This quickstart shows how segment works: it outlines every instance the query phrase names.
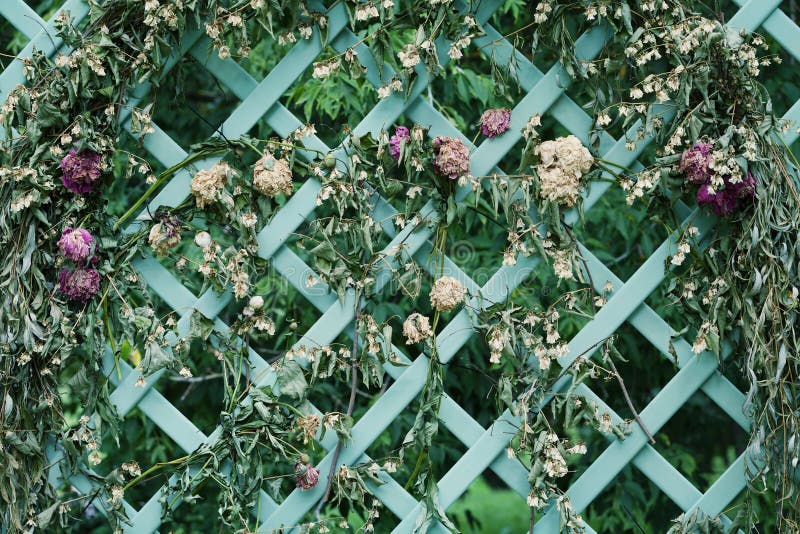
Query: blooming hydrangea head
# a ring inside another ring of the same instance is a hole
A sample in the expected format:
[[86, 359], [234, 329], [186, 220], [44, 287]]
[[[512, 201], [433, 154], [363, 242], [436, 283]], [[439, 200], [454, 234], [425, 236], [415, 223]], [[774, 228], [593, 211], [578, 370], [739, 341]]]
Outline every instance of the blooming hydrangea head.
[[83, 194], [90, 192], [94, 187], [96, 181], [100, 178], [101, 172], [101, 162], [102, 158], [100, 154], [91, 150], [84, 150], [78, 153], [77, 149], [72, 149], [61, 161], [59, 165], [62, 171], [62, 183], [66, 188], [74, 193]]
[[98, 272], [94, 269], [89, 269], [79, 268], [74, 270], [62, 269], [58, 275], [59, 291], [67, 296], [69, 300], [80, 302], [86, 302], [99, 292], [100, 286], [100, 277]]
[[679, 166], [679, 170], [685, 173], [687, 181], [697, 184], [707, 182], [714, 172], [711, 168], [713, 144], [697, 141], [692, 148], [688, 149], [683, 153]]
[[63, 230], [62, 235], [57, 244], [62, 255], [71, 260], [79, 264], [85, 264], [92, 254], [95, 241], [94, 237], [86, 230], [82, 228], [75, 228], [67, 227]]
[[483, 135], [490, 138], [500, 135], [509, 129], [511, 117], [511, 110], [506, 108], [490, 109], [484, 112], [480, 119], [480, 128]]
[[399, 160], [401, 151], [401, 146], [406, 139], [410, 139], [410, 132], [408, 128], [403, 126], [396, 126], [394, 135], [391, 136], [389, 142], [389, 154], [395, 161]]
[[302, 490], [307, 490], [316, 486], [319, 480], [319, 470], [309, 463], [295, 463], [296, 487]]
[[433, 142], [434, 150], [434, 169], [438, 175], [452, 179], [456, 179], [460, 177], [469, 174], [469, 159], [470, 155], [469, 150], [465, 144], [458, 138], [446, 137], [436, 137]]
[[424, 340], [433, 334], [430, 324], [429, 318], [418, 313], [414, 313], [409, 315], [403, 325], [403, 333], [407, 340], [405, 344], [413, 344]]
[[430, 292], [430, 300], [433, 308], [440, 311], [449, 311], [463, 301], [466, 291], [465, 287], [457, 280], [448, 276], [443, 276], [435, 281]]
[[267, 196], [273, 197], [282, 192], [289, 196], [293, 192], [291, 167], [285, 159], [276, 159], [271, 154], [267, 154], [258, 160], [254, 166], [253, 175], [253, 184], [256, 189]]

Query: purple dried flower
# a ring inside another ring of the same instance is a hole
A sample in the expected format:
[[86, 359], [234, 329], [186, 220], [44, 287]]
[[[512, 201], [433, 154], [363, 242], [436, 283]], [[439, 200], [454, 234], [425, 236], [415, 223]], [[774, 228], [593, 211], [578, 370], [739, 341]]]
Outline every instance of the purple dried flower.
[[469, 174], [470, 155], [469, 150], [465, 144], [459, 139], [450, 137], [436, 137], [433, 142], [435, 158], [433, 163], [435, 171], [438, 175], [452, 179], [456, 179], [461, 176]]
[[95, 269], [86, 269], [80, 268], [75, 270], [62, 269], [58, 276], [59, 290], [67, 296], [71, 301], [86, 302], [99, 292], [100, 286], [100, 277], [98, 273]]
[[728, 185], [726, 180], [726, 188], [730, 187], [732, 189], [732, 193], [739, 199], [744, 199], [753, 198], [755, 195], [756, 181], [753, 175], [748, 172], [746, 178], [735, 184]]
[[61, 254], [79, 264], [84, 264], [92, 254], [95, 241], [94, 237], [86, 230], [82, 228], [76, 228], [66, 227], [63, 231], [61, 237], [57, 243], [60, 250]]
[[480, 128], [483, 135], [490, 138], [497, 136], [505, 132], [509, 129], [511, 117], [511, 110], [506, 108], [490, 109], [485, 111], [480, 118]]
[[296, 483], [296, 487], [306, 491], [316, 486], [319, 480], [319, 470], [309, 463], [295, 463]]
[[74, 193], [81, 194], [90, 192], [101, 175], [101, 155], [91, 150], [84, 150], [78, 153], [76, 149], [72, 149], [60, 162], [60, 167], [63, 171], [62, 178], [62, 182], [65, 187]]
[[697, 141], [694, 146], [683, 153], [679, 166], [679, 170], [685, 173], [687, 180], [693, 183], [703, 183], [707, 181], [714, 172], [710, 167], [712, 156], [713, 143], [705, 143], [701, 141]]
[[395, 134], [391, 136], [389, 143], [389, 153], [391, 157], [397, 161], [400, 157], [401, 150], [401, 146], [404, 141], [405, 140], [410, 138], [410, 132], [408, 128], [403, 126], [399, 126], [395, 128]]
[[710, 183], [703, 184], [698, 190], [696, 198], [699, 205], [710, 206], [714, 213], [719, 216], [726, 216], [739, 209], [744, 201], [751, 199], [755, 196], [756, 181], [752, 174], [748, 173], [746, 178], [739, 182], [731, 184], [729, 176], [723, 176], [724, 188], [718, 191], [714, 190]]

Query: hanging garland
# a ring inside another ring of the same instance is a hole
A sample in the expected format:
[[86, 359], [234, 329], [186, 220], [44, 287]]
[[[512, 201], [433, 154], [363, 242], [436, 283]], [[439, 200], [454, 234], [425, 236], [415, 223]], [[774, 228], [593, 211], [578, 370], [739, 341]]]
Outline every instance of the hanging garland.
[[[268, 486], [274, 498], [285, 495], [284, 478], [302, 492], [323, 483], [325, 492], [308, 527], [323, 533], [339, 526], [351, 509], [361, 512], [369, 532], [380, 513], [369, 487], [404, 465], [412, 471], [406, 486], [422, 503], [421, 532], [435, 521], [456, 530], [439, 505], [431, 453], [436, 445], [445, 369], [440, 360], [442, 324], [464, 306], [475, 330], [486, 339], [498, 406], [511, 409], [522, 421], [508, 451], [529, 469], [531, 522], [555, 505], [563, 532], [582, 532], [582, 519], [558, 482], [588, 449], [574, 429], [589, 427], [624, 439], [630, 428], [575, 391], [588, 379], [616, 380], [628, 396], [615, 364], [623, 361], [612, 338], [598, 342], [599, 358], [571, 354], [559, 331], [559, 319], [569, 314], [591, 318], [612, 294], [612, 286], [592, 294], [591, 271], [577, 246], [573, 221], [593, 183], [611, 178], [680, 236], [669, 262], [676, 302], [690, 319], [694, 353], [731, 357], [750, 384], [745, 407], [753, 428], [747, 458], [749, 491], [775, 491], [777, 526], [786, 533], [798, 529], [796, 346], [794, 327], [797, 292], [797, 172], [779, 135], [786, 126], [772, 115], [768, 95], [755, 77], [774, 58], [758, 55], [761, 37], [740, 34], [675, 2], [539, 2], [535, 8], [533, 46], [550, 49], [589, 95], [596, 122], [587, 147], [575, 136], [541, 140], [539, 115], [528, 118], [516, 175], [473, 176], [469, 164], [470, 146], [460, 138], [433, 136], [421, 125], [399, 126], [374, 138], [350, 136], [343, 150], [328, 154], [304, 146], [315, 128], [305, 126], [286, 139], [215, 139], [194, 147], [189, 158], [155, 176], [146, 160], [129, 154], [122, 174], [111, 165], [121, 156], [119, 122], [130, 115], [131, 132], [142, 137], [153, 131], [148, 108], [135, 108], [127, 93], [136, 86], [138, 96], [167, 73], [183, 36], [202, 27], [220, 58], [245, 57], [263, 34], [287, 44], [327, 31], [327, 10], [301, 2], [115, 1], [93, 3], [87, 22], [75, 27], [65, 14], [57, 23], [65, 48], [52, 59], [38, 53], [24, 62], [28, 84], [14, 88], [0, 112], [5, 133], [0, 160], [4, 283], [1, 310], [3, 362], [3, 522], [14, 532], [68, 523], [93, 495], [76, 497], [49, 483], [46, 450], [59, 444], [63, 474], [84, 473], [95, 483], [115, 527], [128, 520], [122, 502], [126, 492], [156, 473], [172, 473], [165, 495], [165, 515], [209, 480], [220, 486], [219, 513], [224, 525], [246, 531], [261, 488]], [[100, 479], [88, 469], [102, 461], [99, 444], [118, 435], [119, 418], [109, 398], [105, 353], [112, 352], [116, 369], [137, 350], [140, 387], [160, 368], [191, 378], [192, 342], [215, 352], [226, 386], [219, 433], [188, 455], [144, 468], [127, 462]], [[249, 377], [247, 342], [276, 334], [271, 296], [256, 282], [268, 263], [258, 256], [257, 235], [291, 198], [299, 182], [319, 180], [316, 218], [304, 226], [296, 245], [316, 274], [306, 281], [353, 305], [355, 321], [345, 339], [292, 347], [271, 366], [278, 379], [271, 387], [256, 387]], [[404, 346], [422, 350], [431, 360], [414, 423], [394, 453], [366, 464], [342, 467], [326, 480], [315, 466], [323, 455], [315, 443], [329, 431], [337, 434], [336, 456], [350, 437], [357, 384], [379, 390], [387, 369], [409, 363], [392, 346], [392, 325], [375, 319], [371, 305], [389, 286], [422, 303], [403, 318]], [[480, 30], [473, 13], [437, 1], [422, 14], [407, 14], [389, 2], [347, 4], [349, 17], [377, 59], [391, 54], [390, 28], [422, 28], [391, 60], [399, 74], [376, 90], [381, 98], [410, 89], [420, 73], [441, 74], [444, 55], [456, 61]], [[551, 263], [563, 292], [538, 309], [512, 299], [499, 304], [487, 301], [446, 265], [448, 236], [470, 210], [497, 222], [508, 235], [504, 266], [537, 256]], [[226, 332], [194, 312], [188, 334], [179, 330], [174, 313], [162, 318], [132, 262], [153, 255], [175, 265], [178, 279], [232, 294], [241, 310]], [[658, 149], [646, 169], [636, 172], [597, 156], [602, 128], [626, 128], [630, 151], [652, 138]], [[191, 171], [191, 196], [175, 208], [158, 207], [133, 231], [122, 230], [178, 171]], [[147, 180], [152, 186], [117, 220], [109, 218], [103, 191], [120, 174]], [[350, 384], [350, 400], [341, 412], [315, 413], [308, 397], [325, 382]], [[364, 74], [353, 49], [314, 63], [313, 77]], [[475, 131], [488, 140], [508, 135], [512, 111], [492, 108], [483, 114]], [[85, 415], [73, 426], [64, 419], [58, 387], [67, 375], [71, 391], [81, 392]], [[609, 40], [598, 59], [576, 58], [574, 38], [593, 27]], [[427, 229], [433, 237], [427, 261], [421, 266], [407, 238]], [[717, 522], [698, 514], [680, 520], [680, 528]], [[432, 288], [423, 296], [421, 268], [432, 274]], [[759, 520], [745, 509], [737, 524], [752, 525]], [[687, 221], [676, 215], [696, 203]], [[636, 424], [649, 433], [631, 404]], [[439, 51], [437, 38], [453, 43]]]

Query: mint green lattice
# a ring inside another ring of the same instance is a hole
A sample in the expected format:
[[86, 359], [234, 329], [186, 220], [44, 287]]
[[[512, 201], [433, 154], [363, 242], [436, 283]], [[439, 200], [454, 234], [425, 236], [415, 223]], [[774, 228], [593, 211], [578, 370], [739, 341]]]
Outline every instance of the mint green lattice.
[[[570, 352], [559, 361], [566, 366], [579, 354], [588, 354], [626, 320], [669, 360], [671, 340], [677, 355], [679, 370], [640, 414], [647, 428], [654, 434], [700, 389], [746, 431], [750, 422], [742, 415], [743, 395], [718, 371], [716, 358], [707, 352], [695, 358], [688, 341], [673, 338], [674, 330], [643, 301], [665, 277], [664, 264], [676, 244], [671, 235], [627, 281], [621, 280], [585, 247], [581, 247], [597, 292], [609, 281], [614, 286], [610, 300], [569, 343]], [[234, 61], [207, 54], [209, 42], [199, 31], [187, 34], [169, 65], [189, 53], [242, 101], [220, 128], [230, 138], [246, 133], [262, 118], [278, 135], [287, 136], [302, 124], [279, 100], [323, 51], [318, 34], [295, 44], [263, 81], [256, 81]], [[649, 444], [640, 428], [636, 425], [624, 441], [608, 436], [609, 446], [567, 490], [577, 511], [585, 509], [628, 463], [632, 463], [683, 510], [719, 514], [745, 487], [744, 455], [738, 457], [704, 494], [696, 488]], [[521, 128], [533, 113], [549, 114], [586, 144], [593, 119], [564, 93], [570, 83], [557, 64], [542, 73], [486, 22], [501, 4], [499, 0], [482, 1], [475, 15], [488, 34], [474, 43], [488, 48], [501, 63], [514, 58], [525, 95], [514, 108], [510, 132], [473, 148], [470, 167], [475, 175], [504, 174], [498, 165], [519, 139]], [[259, 252], [321, 315], [297, 345], [327, 344], [343, 333], [351, 336], [354, 304], [352, 294], [342, 304], [332, 293], [306, 289], [305, 278], [314, 271], [283, 243], [313, 212], [320, 182], [309, 178], [258, 236]], [[440, 412], [442, 422], [468, 449], [438, 482], [441, 504], [447, 509], [484, 470], [491, 469], [513, 490], [525, 497], [528, 492], [527, 471], [517, 459], [508, 459], [504, 452], [519, 420], [507, 410], [486, 430], [446, 394]], [[418, 395], [424, 383], [429, 360], [427, 354], [411, 355], [392, 347], [409, 366], [384, 368], [396, 381], [354, 425], [352, 442], [344, 447], [337, 463], [350, 465], [370, 461], [364, 451]], [[123, 363], [122, 379], [118, 381], [110, 351], [103, 362], [115, 386], [111, 399], [123, 417], [136, 406], [188, 453], [217, 436], [218, 429], [207, 436], [160, 394], [156, 386], [162, 373], [148, 376], [145, 389], [133, 386], [140, 374]], [[174, 275], [152, 258], [138, 261], [135, 268], [158, 296], [181, 316], [173, 343], [188, 333], [189, 317], [194, 309], [213, 320], [217, 331], [226, 332], [228, 327], [217, 316], [231, 300], [230, 293], [193, 295]], [[422, 70], [407, 100], [396, 93], [378, 103], [354, 129], [357, 135], [388, 129], [403, 112], [416, 123], [431, 125], [430, 134], [455, 136], [472, 143], [421, 95], [430, 80]], [[741, 7], [729, 25], [769, 33], [794, 57], [800, 60], [800, 29], [779, 8], [780, 0], [735, 0]], [[53, 56], [62, 46], [49, 22], [43, 20], [21, 0], [2, 0], [0, 14], [31, 40], [18, 57], [29, 57], [35, 48]], [[482, 288], [448, 259], [446, 268], [474, 294], [480, 290], [485, 302], [501, 302], [535, 269], [544, 267], [538, 258], [529, 256], [512, 267], [500, 266]], [[265, 532], [284, 525], [297, 525], [324, 492], [321, 485], [309, 491], [294, 490], [280, 506], [262, 491], [254, 514]], [[329, 12], [329, 44], [339, 52], [354, 46], [371, 82], [376, 87], [384, 84], [395, 74], [387, 64], [380, 71], [368, 48], [349, 30], [345, 8], [339, 3]], [[422, 267], [429, 270], [430, 229], [422, 225], [397, 233], [389, 216], [395, 212], [387, 202], [378, 202], [375, 217], [392, 240], [387, 249], [402, 241]], [[387, 474], [380, 475], [386, 484], [370, 488], [398, 519], [394, 533], [412, 532], [421, 505]], [[453, 358], [472, 336], [468, 314], [463, 310], [442, 330], [437, 348], [443, 364]], [[161, 522], [163, 486], [139, 511], [124, 503], [131, 521], [127, 532], [155, 532]], [[144, 140], [144, 148], [167, 168], [186, 158], [186, 152], [157, 126]], [[645, 142], [632, 152], [625, 149], [625, 139], [616, 140], [606, 133], [599, 144], [602, 157], [635, 168]], [[179, 205], [189, 194], [190, 173], [182, 171], [151, 201], [150, 207]], [[576, 42], [577, 50], [586, 60], [597, 56], [608, 36], [602, 28], [593, 28]], [[261, 356], [249, 348], [251, 374], [258, 386], [275, 385], [273, 370]], [[0, 75], [0, 100], [24, 80], [21, 61], [13, 61]], [[319, 465], [323, 481], [330, 472], [336, 437], [331, 432], [319, 442], [329, 453]], [[536, 532], [558, 532], [558, 516], [552, 509], [537, 523]], [[62, 7], [78, 20], [85, 17], [89, 8], [82, 0], [67, 0]], [[590, 210], [610, 184], [598, 181], [586, 196], [583, 207]], [[61, 480], [58, 445], [54, 443], [47, 449], [53, 464], [50, 474], [53, 483]], [[578, 390], [619, 422], [621, 418], [584, 384]], [[93, 491], [93, 483], [82, 475], [70, 475], [69, 482], [85, 494]], [[331, 149], [313, 135], [304, 139], [305, 147], [326, 152]], [[800, 120], [800, 100], [784, 115], [787, 120]], [[710, 229], [711, 221], [694, 222], [704, 233]], [[381, 286], [389, 281], [387, 268], [377, 279]], [[420, 217], [432, 216], [433, 205], [423, 207]], [[677, 208], [682, 218], [690, 216], [690, 209], [682, 205]], [[783, 136], [788, 145], [797, 140], [798, 133]], [[555, 390], [569, 386], [566, 378], [555, 385]], [[210, 159], [197, 164], [201, 169], [215, 163]], [[446, 51], [450, 43], [438, 42], [438, 50]], [[94, 503], [101, 512], [105, 504], [96, 498]], [[129, 128], [128, 116], [122, 116], [124, 127]], [[450, 61], [442, 52], [440, 62]], [[632, 138], [638, 124], [628, 131]], [[459, 199], [469, 191], [458, 190]]]

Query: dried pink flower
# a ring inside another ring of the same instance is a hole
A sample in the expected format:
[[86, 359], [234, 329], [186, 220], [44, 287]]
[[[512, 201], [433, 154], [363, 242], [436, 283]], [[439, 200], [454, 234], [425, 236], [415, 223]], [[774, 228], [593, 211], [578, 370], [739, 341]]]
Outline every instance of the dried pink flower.
[[683, 153], [679, 166], [679, 170], [685, 173], [687, 180], [693, 183], [703, 183], [707, 181], [714, 172], [710, 167], [712, 159], [712, 152], [713, 144], [697, 141], [692, 148], [688, 149]]
[[309, 463], [295, 463], [296, 487], [306, 491], [316, 486], [319, 480], [319, 470]]
[[500, 135], [509, 129], [511, 117], [511, 110], [506, 108], [490, 109], [485, 111], [480, 118], [480, 128], [483, 135], [490, 138]]
[[59, 291], [66, 295], [71, 301], [86, 302], [99, 292], [100, 286], [100, 277], [98, 272], [94, 269], [89, 269], [79, 268], [74, 270], [62, 269], [58, 275]]
[[62, 235], [57, 244], [62, 255], [79, 264], [85, 264], [92, 254], [95, 241], [94, 237], [86, 230], [82, 228], [75, 228], [67, 227], [63, 230]]
[[65, 187], [74, 193], [81, 194], [90, 192], [94, 187], [95, 182], [100, 178], [101, 172], [101, 155], [91, 150], [84, 150], [78, 153], [76, 149], [72, 149], [61, 161], [59, 165], [63, 172], [62, 177], [62, 182]]
[[392, 158], [399, 161], [401, 151], [401, 147], [404, 141], [410, 138], [410, 132], [408, 128], [403, 126], [399, 126], [395, 128], [395, 134], [391, 136], [389, 143], [389, 153]]
[[469, 161], [470, 155], [469, 150], [465, 144], [458, 138], [446, 137], [436, 137], [433, 142], [435, 158], [433, 163], [435, 171], [438, 175], [452, 179], [456, 179], [462, 176], [469, 174]]

